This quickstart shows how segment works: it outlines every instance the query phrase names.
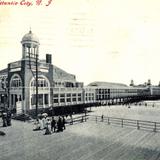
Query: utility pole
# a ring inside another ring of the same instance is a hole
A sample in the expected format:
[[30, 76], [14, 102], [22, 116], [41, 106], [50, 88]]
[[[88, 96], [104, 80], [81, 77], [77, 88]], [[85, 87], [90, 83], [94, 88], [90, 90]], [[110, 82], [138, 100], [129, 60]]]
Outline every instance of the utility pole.
[[36, 53], [36, 75], [35, 79], [36, 83], [36, 118], [38, 118], [38, 55]]
[[35, 74], [32, 70], [31, 64], [32, 66], [31, 61], [30, 52], [29, 54], [29, 63], [30, 69], [32, 73], [32, 74], [35, 79], [36, 85], [35, 83], [36, 87], [36, 101], [35, 106], [36, 104], [35, 112], [35, 116], [37, 120], [38, 117], [38, 54], [35, 55], [35, 62], [36, 72]]
[[55, 113], [54, 112], [54, 81], [53, 83], [53, 87], [52, 94], [53, 92], [52, 105], [52, 115], [53, 117]]

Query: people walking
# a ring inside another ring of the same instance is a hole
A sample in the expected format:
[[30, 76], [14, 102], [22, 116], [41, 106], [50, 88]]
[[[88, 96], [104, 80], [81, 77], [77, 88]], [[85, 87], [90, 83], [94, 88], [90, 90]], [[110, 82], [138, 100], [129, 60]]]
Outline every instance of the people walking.
[[11, 126], [11, 113], [12, 112], [8, 111], [6, 116], [7, 126]]
[[39, 118], [40, 130], [42, 130], [44, 129], [42, 118], [41, 117]]
[[53, 132], [53, 129], [55, 133], [56, 129], [56, 119], [55, 121], [54, 117], [52, 117], [51, 124], [51, 132]]
[[65, 117], [63, 115], [62, 120], [62, 126], [64, 130], [66, 129], [65, 125], [66, 121], [65, 123]]
[[59, 117], [57, 123], [57, 132], [63, 131], [63, 127], [62, 129], [63, 125], [62, 127], [62, 121], [61, 117]]
[[50, 131], [51, 126], [50, 128], [51, 124], [50, 119], [48, 117], [46, 123], [45, 135], [47, 135], [51, 134], [51, 129]]
[[42, 117], [37, 119], [36, 120], [34, 124], [34, 128], [33, 130], [35, 131], [40, 130], [44, 130], [44, 135], [48, 135], [57, 131], [58, 132], [63, 132], [63, 130], [67, 128], [65, 126], [66, 120], [64, 116], [60, 117], [60, 115], [57, 120], [54, 116], [51, 118], [47, 117], [43, 117], [42, 119]]
[[42, 118], [43, 128], [44, 129], [46, 129], [47, 117], [46, 116]]

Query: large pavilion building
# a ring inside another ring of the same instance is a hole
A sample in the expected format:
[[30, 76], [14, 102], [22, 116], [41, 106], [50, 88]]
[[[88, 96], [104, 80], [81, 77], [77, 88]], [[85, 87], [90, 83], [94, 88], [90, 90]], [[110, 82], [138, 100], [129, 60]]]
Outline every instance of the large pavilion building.
[[[46, 108], [54, 106], [54, 107], [59, 106], [79, 104], [82, 104], [84, 100], [83, 93], [83, 83], [76, 81], [75, 75], [68, 73], [52, 64], [52, 56], [49, 54], [46, 55], [46, 60], [39, 60], [39, 47], [40, 45], [39, 40], [36, 35], [29, 31], [30, 32], [24, 35], [21, 42], [22, 46], [22, 58], [18, 61], [10, 63], [6, 69], [0, 71], [0, 101], [1, 105], [8, 105], [10, 109], [15, 110], [19, 113], [26, 112], [29, 110], [35, 109], [36, 101], [36, 66], [37, 64], [38, 72], [38, 108]], [[92, 99], [94, 102], [94, 95]]]

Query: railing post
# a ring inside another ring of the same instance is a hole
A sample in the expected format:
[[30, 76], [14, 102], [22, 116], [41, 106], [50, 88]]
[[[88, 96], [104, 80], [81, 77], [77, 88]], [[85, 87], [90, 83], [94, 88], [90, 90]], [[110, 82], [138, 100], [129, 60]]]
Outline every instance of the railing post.
[[103, 121], [104, 116], [102, 114], [101, 119], [102, 123]]
[[70, 125], [73, 125], [73, 118], [71, 117]]
[[85, 111], [85, 123], [87, 121], [87, 117], [86, 110]]
[[121, 125], [123, 129], [123, 118], [122, 120], [122, 124]]
[[137, 120], [137, 127], [138, 131], [140, 128], [139, 124], [139, 120]]
[[83, 121], [83, 115], [81, 121], [82, 123]]
[[109, 117], [108, 118], [108, 126], [110, 124]]
[[157, 126], [155, 121], [154, 123], [154, 127], [153, 131], [156, 132], [156, 126]]

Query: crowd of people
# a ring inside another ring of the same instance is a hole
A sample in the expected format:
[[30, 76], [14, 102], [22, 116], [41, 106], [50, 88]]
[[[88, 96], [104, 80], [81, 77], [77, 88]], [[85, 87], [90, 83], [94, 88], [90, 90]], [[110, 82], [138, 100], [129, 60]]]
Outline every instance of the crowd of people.
[[64, 128], [65, 130], [65, 125], [66, 121], [64, 116], [61, 117], [61, 116], [55, 118], [54, 116], [50, 118], [46, 116], [42, 116], [36, 119], [35, 123], [34, 124], [34, 129], [33, 129], [34, 131], [41, 130], [45, 130], [45, 134], [44, 132], [45, 135], [51, 134], [55, 132], [63, 132]]

